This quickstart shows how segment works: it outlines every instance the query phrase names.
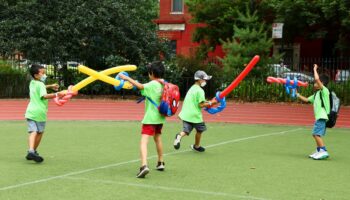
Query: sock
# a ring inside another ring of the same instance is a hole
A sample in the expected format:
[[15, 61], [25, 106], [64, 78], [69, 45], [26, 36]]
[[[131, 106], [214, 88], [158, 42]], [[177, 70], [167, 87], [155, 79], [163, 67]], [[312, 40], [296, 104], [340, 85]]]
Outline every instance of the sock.
[[325, 151], [327, 151], [327, 150], [325, 146], [319, 148], [322, 149]]
[[34, 149], [30, 149], [29, 148], [28, 153], [35, 153], [35, 150]]
[[319, 152], [321, 148], [322, 147], [317, 147], [317, 152]]

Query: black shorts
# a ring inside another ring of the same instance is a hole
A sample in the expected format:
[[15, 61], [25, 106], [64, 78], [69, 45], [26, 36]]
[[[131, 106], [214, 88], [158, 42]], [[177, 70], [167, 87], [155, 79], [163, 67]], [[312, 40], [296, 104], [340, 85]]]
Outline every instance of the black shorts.
[[206, 126], [204, 122], [198, 123], [193, 123], [185, 121], [183, 121], [183, 132], [184, 132], [188, 135], [190, 134], [194, 127], [198, 133], [201, 133], [207, 130]]

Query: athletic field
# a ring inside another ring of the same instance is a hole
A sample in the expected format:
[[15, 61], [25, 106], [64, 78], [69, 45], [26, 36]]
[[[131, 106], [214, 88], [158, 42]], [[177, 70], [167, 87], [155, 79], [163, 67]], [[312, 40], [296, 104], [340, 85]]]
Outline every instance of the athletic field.
[[164, 125], [163, 139], [166, 168], [164, 172], [155, 171], [156, 159], [155, 144], [150, 140], [149, 149], [149, 165], [151, 170], [144, 180], [135, 178], [140, 164], [139, 159], [140, 122], [96, 121], [48, 121], [46, 132], [38, 152], [46, 159], [40, 164], [25, 160], [27, 145], [26, 124], [24, 120], [17, 121], [0, 121], [1, 132], [0, 161], [0, 200], [56, 200], [67, 199], [71, 200], [90, 199], [106, 200], [123, 199], [143, 199], [147, 200], [162, 199], [185, 200], [202, 199], [214, 200], [235, 199], [278, 199], [289, 200], [302, 199], [329, 200], [350, 198], [350, 152], [349, 147], [350, 129], [344, 128], [328, 129], [325, 140], [330, 154], [329, 160], [315, 161], [307, 157], [314, 149], [314, 142], [310, 135], [312, 126], [297, 126], [253, 124], [207, 123], [208, 129], [202, 139], [202, 145], [207, 148], [205, 153], [193, 152], [189, 147], [194, 141], [193, 135], [183, 139], [180, 150], [175, 151], [172, 145], [174, 136], [182, 128], [179, 122], [170, 122]]

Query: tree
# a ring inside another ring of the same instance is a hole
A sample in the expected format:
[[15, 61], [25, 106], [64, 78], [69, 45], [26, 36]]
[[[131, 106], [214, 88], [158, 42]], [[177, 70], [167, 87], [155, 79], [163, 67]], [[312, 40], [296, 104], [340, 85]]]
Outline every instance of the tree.
[[337, 55], [337, 51], [339, 51], [338, 55], [342, 55], [350, 50], [350, 37], [349, 33], [350, 29], [350, 1], [346, 0], [316, 0], [312, 1], [306, 0], [285, 0], [281, 1], [277, 0], [273, 0], [269, 1], [264, 1], [264, 8], [271, 11], [273, 14], [272, 21], [284, 22], [284, 36], [287, 41], [292, 42], [295, 37], [300, 36], [311, 39], [321, 38], [335, 46], [331, 50], [330, 48], [326, 56], [333, 56]]
[[236, 8], [243, 9], [246, 1], [240, 0], [233, 1], [231, 0], [188, 0], [186, 3], [193, 18], [193, 22], [198, 23], [202, 23], [206, 26], [198, 27], [193, 36], [193, 40], [202, 44], [201, 49], [205, 51], [204, 53], [206, 53], [214, 48], [218, 45], [220, 45], [220, 40], [225, 40], [231, 38], [234, 33], [232, 28], [232, 24], [234, 24], [237, 16], [235, 10]]
[[224, 66], [227, 73], [236, 76], [240, 73], [248, 62], [256, 55], [260, 55], [260, 60], [255, 69], [251, 72], [250, 77], [265, 77], [270, 71], [268, 64], [272, 62], [272, 60], [277, 60], [277, 58], [270, 58], [269, 54], [273, 43], [271, 38], [267, 34], [270, 27], [260, 22], [256, 10], [252, 15], [250, 10], [247, 5], [245, 13], [243, 13], [236, 8], [235, 11], [237, 14], [236, 22], [233, 28], [235, 33], [231, 40], [222, 41], [223, 47], [226, 53], [226, 56], [223, 60]]
[[[330, 52], [325, 52], [325, 56], [346, 55], [350, 53], [350, 0], [270, 0], [266, 1], [256, 0], [249, 0], [249, 6], [252, 12], [256, 11], [260, 22], [264, 22], [267, 24], [271, 24], [275, 22], [284, 22], [284, 39], [285, 43], [293, 43], [296, 37], [302, 37], [310, 40], [319, 38], [322, 39], [333, 48], [324, 48]], [[194, 41], [201, 42], [205, 48], [200, 47], [206, 51], [215, 48], [216, 45], [220, 44], [220, 40], [225, 40], [232, 37], [235, 33], [231, 26], [235, 23], [237, 16], [235, 9], [244, 10], [244, 6], [247, 1], [235, 0], [188, 0], [187, 3], [194, 22], [207, 24], [205, 26], [197, 29], [194, 35]]]
[[136, 0], [132, 1], [124, 0], [16, 0], [1, 0], [0, 13], [0, 44], [1, 54], [5, 55], [9, 55], [17, 50], [23, 53], [26, 58], [37, 62], [46, 63], [50, 63], [58, 61], [65, 62], [69, 60], [75, 60], [82, 61], [91, 67], [98, 68], [96, 67], [105, 68], [107, 61], [114, 64], [119, 61], [137, 64], [144, 63], [152, 60], [159, 56], [159, 51], [162, 50], [162, 46], [156, 34], [156, 25], [151, 21], [157, 17], [158, 0]]

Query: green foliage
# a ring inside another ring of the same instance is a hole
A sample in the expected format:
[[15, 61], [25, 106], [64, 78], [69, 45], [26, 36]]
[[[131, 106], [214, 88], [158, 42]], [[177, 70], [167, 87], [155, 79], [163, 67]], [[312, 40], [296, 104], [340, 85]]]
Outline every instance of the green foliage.
[[350, 27], [350, 2], [342, 0], [316, 0], [312, 1], [306, 0], [272, 0], [268, 1], [262, 1], [262, 6], [264, 10], [270, 12], [270, 18], [268, 19], [271, 24], [273, 21], [284, 22], [284, 37], [286, 41], [292, 42], [295, 37], [300, 36], [311, 39], [320, 38], [326, 39], [333, 42], [335, 45], [335, 49], [330, 49], [331, 53], [335, 55], [335, 50], [339, 50], [344, 53], [350, 49], [350, 39], [349, 35]]
[[256, 67], [250, 73], [249, 77], [266, 77], [266, 75], [270, 74], [271, 68], [267, 65], [278, 59], [277, 57], [270, 57], [270, 51], [273, 44], [272, 39], [268, 37], [267, 33], [270, 27], [260, 22], [256, 12], [250, 15], [250, 11], [247, 6], [244, 14], [237, 9], [236, 10], [238, 17], [234, 26], [233, 27], [235, 34], [232, 38], [232, 40], [222, 41], [226, 56], [223, 60], [225, 70], [229, 75], [229, 77], [236, 76], [243, 70], [246, 64], [256, 55], [260, 55], [260, 60]]
[[191, 0], [185, 1], [189, 8], [189, 11], [194, 18], [193, 21], [199, 23], [204, 23], [207, 25], [196, 29], [194, 36], [194, 41], [201, 42], [206, 41], [205, 47], [212, 48], [221, 43], [220, 42], [220, 39], [225, 40], [232, 37], [234, 33], [232, 28], [232, 24], [234, 23], [237, 16], [233, 9], [238, 8], [244, 8], [243, 0], [234, 1], [230, 0]]
[[11, 66], [8, 62], [4, 60], [0, 60], [0, 98], [13, 98], [24, 97], [27, 93], [28, 95], [28, 85], [30, 78], [26, 73], [20, 70], [14, 69]]
[[156, 35], [156, 25], [151, 21], [157, 17], [158, 0], [150, 0], [120, 1], [114, 0], [77, 0], [73, 1], [67, 0], [32, 0], [28, 1], [22, 0], [15, 1], [1, 0], [0, 13], [0, 43], [1, 55], [10, 55], [17, 51], [24, 53], [25, 57], [35, 62], [46, 63], [50, 64], [60, 60], [63, 63], [70, 60], [80, 61], [93, 68], [105, 68], [108, 64], [106, 60], [111, 56], [118, 56], [126, 59], [137, 65], [144, 62], [157, 58], [162, 47]]

